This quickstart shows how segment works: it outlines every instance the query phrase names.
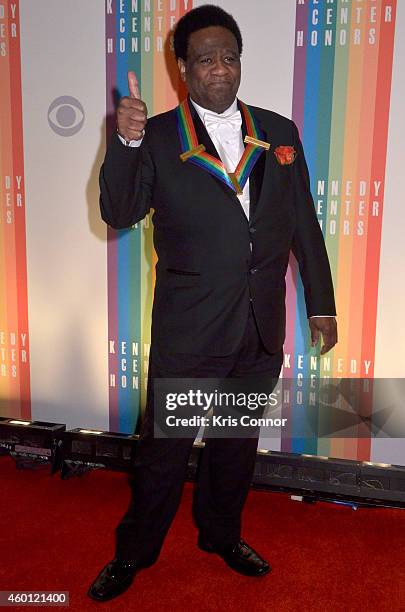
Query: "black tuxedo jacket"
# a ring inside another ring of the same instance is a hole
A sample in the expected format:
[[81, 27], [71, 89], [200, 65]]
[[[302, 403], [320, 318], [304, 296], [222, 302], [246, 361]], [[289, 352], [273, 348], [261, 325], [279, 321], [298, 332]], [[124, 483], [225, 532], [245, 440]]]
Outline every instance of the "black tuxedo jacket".
[[[100, 174], [100, 202], [102, 218], [113, 228], [127, 228], [138, 222], [153, 208], [154, 244], [158, 257], [152, 319], [152, 341], [174, 352], [220, 356], [229, 354], [236, 350], [244, 332], [251, 298], [262, 341], [269, 352], [276, 352], [282, 347], [285, 337], [285, 277], [291, 249], [297, 258], [304, 286], [307, 315], [335, 315], [334, 295], [328, 258], [311, 196], [307, 166], [296, 126], [292, 121], [273, 112], [251, 107], [271, 148], [260, 156], [250, 176], [250, 221], [246, 217], [236, 194], [228, 187], [205, 170], [179, 158], [181, 151], [174, 110], [156, 116], [148, 120], [142, 145], [138, 148], [125, 147], [115, 133], [111, 139]], [[189, 102], [198, 139], [213, 156], [219, 156], [193, 105]], [[273, 152], [279, 144], [295, 146], [297, 157], [291, 165], [280, 165]]]

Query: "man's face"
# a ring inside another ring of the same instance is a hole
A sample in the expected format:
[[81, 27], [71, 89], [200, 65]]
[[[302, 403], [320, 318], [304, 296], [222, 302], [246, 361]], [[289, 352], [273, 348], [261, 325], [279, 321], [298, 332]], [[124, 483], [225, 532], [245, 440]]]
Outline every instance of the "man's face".
[[182, 80], [186, 83], [190, 96], [195, 102], [203, 107], [218, 113], [225, 111], [233, 102], [239, 87], [241, 74], [240, 56], [236, 39], [230, 30], [217, 26], [203, 28], [190, 34], [186, 62], [179, 57], [178, 64]]

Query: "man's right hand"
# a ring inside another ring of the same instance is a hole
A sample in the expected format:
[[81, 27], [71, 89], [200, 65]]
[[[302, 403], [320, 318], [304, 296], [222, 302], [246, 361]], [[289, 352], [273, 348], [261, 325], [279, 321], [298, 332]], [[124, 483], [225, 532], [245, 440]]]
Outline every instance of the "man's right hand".
[[133, 71], [129, 71], [128, 76], [129, 96], [121, 98], [117, 111], [117, 126], [118, 132], [126, 141], [139, 140], [143, 137], [143, 131], [147, 122], [147, 109], [146, 105], [141, 99], [137, 77]]

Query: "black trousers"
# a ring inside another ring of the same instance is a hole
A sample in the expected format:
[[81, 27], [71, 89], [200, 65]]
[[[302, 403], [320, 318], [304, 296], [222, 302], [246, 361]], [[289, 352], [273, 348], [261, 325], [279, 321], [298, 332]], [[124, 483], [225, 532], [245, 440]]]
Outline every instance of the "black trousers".
[[[151, 346], [147, 402], [144, 420], [133, 469], [130, 475], [131, 497], [129, 507], [116, 529], [116, 555], [119, 559], [135, 561], [144, 566], [151, 565], [158, 557], [165, 537], [180, 503], [189, 456], [194, 440], [189, 438], [154, 438], [153, 405], [154, 400], [153, 383], [154, 378], [227, 378], [231, 377], [256, 380], [259, 374], [273, 381], [270, 391], [275, 387], [282, 365], [283, 351], [272, 354], [268, 353], [261, 342], [253, 311], [250, 306], [246, 328], [240, 347], [231, 355], [220, 357], [177, 354]], [[239, 540], [241, 533], [241, 514], [249, 489], [254, 469], [258, 440], [258, 431], [256, 436], [245, 438], [207, 438], [200, 463], [193, 501], [193, 513], [201, 533], [219, 550]]]

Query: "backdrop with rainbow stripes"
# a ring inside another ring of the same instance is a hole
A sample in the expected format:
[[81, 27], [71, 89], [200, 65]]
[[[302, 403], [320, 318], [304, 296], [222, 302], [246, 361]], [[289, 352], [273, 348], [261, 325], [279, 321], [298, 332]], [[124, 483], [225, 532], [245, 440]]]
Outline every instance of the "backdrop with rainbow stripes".
[[10, 414], [29, 419], [31, 412], [28, 319], [27, 269], [26, 252], [25, 197], [21, 75], [19, 2], [0, 4], [0, 72], [1, 94], [0, 132], [0, 306], [0, 414]]
[[[310, 173], [314, 201], [329, 253], [336, 293], [339, 325], [339, 344], [333, 352], [321, 358], [318, 349], [310, 349], [302, 286], [293, 260], [288, 273], [287, 321], [288, 325], [283, 373], [284, 377], [373, 377], [380, 246], [384, 197], [384, 186], [396, 5], [395, 0], [340, 0], [335, 2], [296, 0], [295, 50], [285, 50], [295, 54], [292, 114], [302, 136]], [[109, 322], [110, 429], [128, 432], [134, 430], [145, 396], [154, 259], [149, 218], [131, 230], [117, 232], [109, 229], [108, 252]], [[189, 2], [155, 0], [142, 2], [107, 2], [106, 17], [107, 97], [107, 134], [115, 130], [114, 103], [118, 97], [127, 93], [126, 70], [135, 69], [140, 81], [142, 96], [152, 114], [174, 107], [184, 95], [178, 95], [179, 81], [168, 34], [179, 16], [192, 7]], [[370, 439], [305, 440], [301, 434], [303, 421], [295, 420], [281, 442], [282, 450], [363, 459], [370, 458]]]
[[[150, 318], [154, 279], [155, 256], [152, 243], [151, 223], [148, 217], [131, 230], [108, 230], [108, 294], [110, 430], [132, 433], [138, 421], [140, 406], [144, 404], [145, 398], [150, 337]], [[106, 3], [107, 139], [116, 128], [115, 105], [120, 96], [128, 95], [127, 70], [134, 70], [138, 78], [142, 99], [147, 103], [149, 116], [176, 107], [183, 93], [181, 89], [170, 34], [175, 23], [192, 5], [188, 0], [152, 0], [132, 1], [119, 0]]]
[[[312, 191], [318, 216], [325, 238], [333, 275], [337, 305], [339, 340], [335, 350], [321, 358], [316, 349], [309, 349], [308, 330], [302, 286], [293, 262], [288, 277], [288, 332], [285, 348], [287, 359], [284, 365], [284, 377], [316, 376], [373, 378], [381, 236], [384, 199], [384, 189], [396, 8], [396, 0], [370, 0], [360, 3], [356, 0], [320, 1], [316, 3], [297, 0], [294, 81], [292, 115], [300, 130], [311, 177]], [[304, 439], [300, 436], [301, 422], [296, 421], [282, 445], [282, 450], [366, 460], [370, 458], [370, 439]]]

